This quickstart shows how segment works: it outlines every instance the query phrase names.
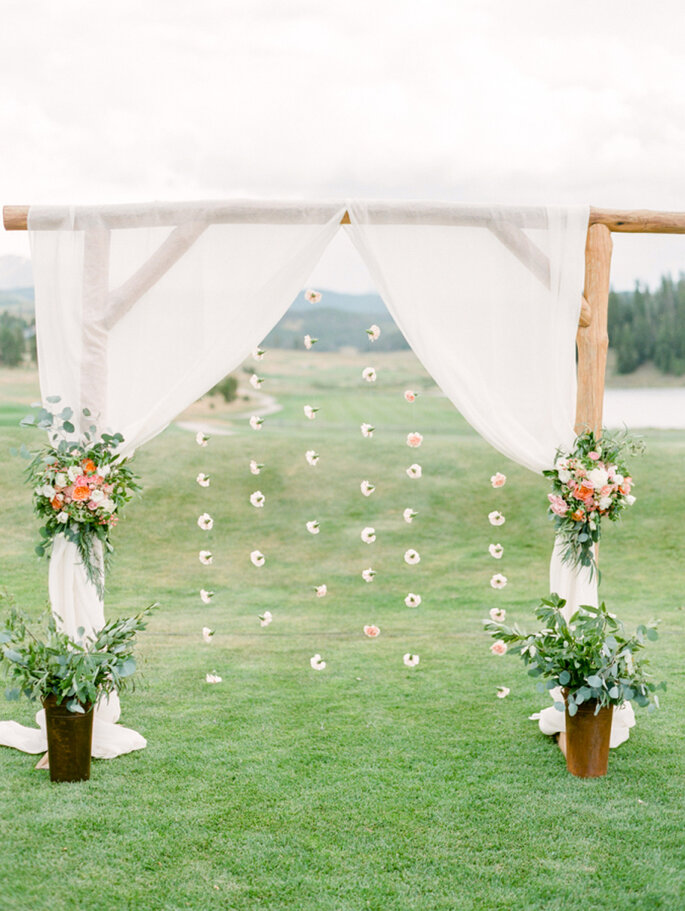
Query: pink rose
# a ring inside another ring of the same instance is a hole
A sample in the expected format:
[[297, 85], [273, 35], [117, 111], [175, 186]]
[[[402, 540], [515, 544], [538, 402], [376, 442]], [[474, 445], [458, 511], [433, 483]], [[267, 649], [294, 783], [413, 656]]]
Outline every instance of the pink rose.
[[588, 458], [594, 461], [596, 461], [600, 459], [601, 455], [601, 453], [596, 451], [593, 451], [588, 453]]
[[504, 655], [507, 651], [508, 647], [506, 643], [502, 640], [497, 640], [491, 645], [490, 649], [491, 653], [495, 655]]
[[417, 432], [412, 432], [408, 434], [406, 441], [408, 446], [412, 448], [416, 448], [420, 446], [423, 440], [423, 438], [421, 434]]
[[493, 488], [500, 488], [504, 486], [506, 482], [506, 476], [498, 471], [495, 475], [491, 476], [490, 481]]
[[370, 638], [375, 638], [379, 636], [380, 630], [378, 626], [374, 625], [366, 625], [363, 627], [363, 631], [366, 636]]
[[561, 496], [552, 494], [548, 494], [548, 499], [550, 503], [552, 511], [557, 515], [561, 517], [565, 516], [568, 511], [568, 506]]

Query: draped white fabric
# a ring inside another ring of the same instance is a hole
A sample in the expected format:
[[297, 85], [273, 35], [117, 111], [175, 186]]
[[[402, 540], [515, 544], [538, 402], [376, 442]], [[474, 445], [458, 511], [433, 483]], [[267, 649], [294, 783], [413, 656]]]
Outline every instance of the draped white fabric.
[[[344, 203], [282, 204], [273, 212], [261, 203], [207, 203], [66, 209], [32, 207], [29, 222], [35, 280], [38, 351], [42, 397], [58, 395], [77, 412], [88, 406], [101, 430], [119, 431], [125, 436], [125, 455], [159, 433], [171, 420], [246, 358], [284, 313], [305, 282], [340, 223]], [[52, 610], [61, 617], [64, 629], [75, 638], [80, 625], [88, 632], [104, 624], [104, 605], [83, 572], [75, 545], [60, 536], [55, 541], [49, 569], [49, 587]], [[96, 710], [92, 755], [107, 758], [146, 746], [143, 736], [113, 723], [120, 717], [118, 697]], [[0, 743], [35, 753], [47, 749], [44, 730], [26, 729], [10, 721], [0, 723]]]
[[[346, 208], [350, 217], [349, 232], [393, 317], [427, 370], [475, 429], [499, 451], [536, 472], [551, 465], [556, 449], [572, 443], [576, 389], [575, 337], [581, 303], [588, 208], [519, 208], [351, 201], [308, 204], [239, 202], [67, 208], [30, 208], [29, 223], [36, 288], [36, 312], [42, 397], [58, 395], [77, 412], [88, 406], [100, 428], [123, 433], [126, 455], [156, 435], [180, 412], [244, 360], [286, 311], [337, 229]], [[103, 604], [85, 577], [74, 546], [58, 538], [51, 558], [49, 586], [52, 606], [72, 636], [80, 625], [91, 630], [104, 622]], [[112, 755], [145, 746], [144, 738], [113, 723], [118, 717], [117, 699], [96, 714], [93, 755]], [[579, 602], [596, 600], [596, 584], [562, 566], [555, 548], [551, 571], [552, 588], [569, 599], [569, 611]], [[20, 748], [41, 732], [17, 734], [17, 724], [0, 722], [0, 742]]]

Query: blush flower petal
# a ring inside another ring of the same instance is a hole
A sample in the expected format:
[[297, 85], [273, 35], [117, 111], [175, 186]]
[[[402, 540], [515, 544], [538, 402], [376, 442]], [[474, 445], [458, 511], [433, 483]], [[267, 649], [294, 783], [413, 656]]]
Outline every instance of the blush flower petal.
[[319, 534], [320, 530], [320, 523], [316, 520], [311, 520], [306, 523], [306, 528], [309, 533], [314, 535]]
[[313, 670], [322, 670], [326, 668], [326, 662], [322, 660], [321, 654], [316, 653], [310, 660], [310, 664]]
[[361, 533], [361, 540], [365, 543], [369, 544], [375, 542], [376, 536], [375, 529], [372, 527], [365, 527]]
[[372, 624], [370, 625], [366, 625], [363, 627], [363, 631], [366, 636], [370, 638], [377, 638], [380, 634], [380, 628], [377, 626]]
[[265, 555], [258, 550], [251, 551], [250, 558], [251, 562], [257, 567], [263, 566], [265, 562]]
[[250, 502], [254, 507], [259, 508], [263, 508], [265, 501], [265, 496], [261, 491], [257, 490], [250, 495]]
[[214, 595], [215, 592], [202, 589], [200, 591], [200, 597], [203, 603], [209, 604]]
[[405, 666], [412, 668], [418, 665], [420, 661], [420, 659], [418, 655], [410, 653], [406, 653], [403, 657], [403, 662]]
[[373, 323], [366, 331], [367, 335], [370, 341], [376, 341], [380, 337], [381, 333], [380, 327]]
[[204, 642], [208, 644], [212, 642], [212, 638], [214, 635], [214, 631], [208, 627], [202, 627], [202, 638]]
[[259, 389], [261, 385], [264, 381], [264, 379], [260, 377], [256, 374], [252, 374], [249, 381], [251, 386], [256, 389]]
[[315, 408], [309, 405], [304, 405], [303, 409], [305, 417], [311, 420], [315, 419], [316, 415], [320, 408]]
[[417, 607], [421, 605], [422, 599], [420, 595], [410, 592], [403, 601], [407, 607]]
[[364, 437], [368, 438], [372, 437], [375, 429], [371, 424], [367, 423], [361, 423], [361, 432]]
[[489, 610], [489, 615], [492, 621], [498, 623], [503, 623], [506, 617], [506, 610], [498, 608], [493, 608]]
[[367, 497], [371, 495], [375, 490], [375, 485], [371, 484], [368, 480], [361, 481], [360, 487], [362, 494]]
[[405, 470], [409, 477], [413, 479], [417, 479], [422, 477], [422, 469], [420, 465], [415, 463]]
[[306, 350], [310, 350], [314, 344], [318, 342], [318, 338], [314, 338], [307, 334], [304, 337], [304, 343]]
[[200, 562], [204, 565], [211, 565], [213, 561], [213, 555], [211, 551], [207, 550], [201, 550], [199, 553], [199, 558]]
[[327, 594], [327, 584], [320, 584], [322, 585], [315, 586], [314, 589], [317, 597], [325, 597]]
[[305, 454], [305, 458], [309, 465], [316, 466], [318, 462], [320, 457], [318, 453], [314, 450], [308, 450]]
[[322, 298], [322, 294], [320, 292], [313, 289], [307, 289], [304, 294], [305, 300], [313, 304], [320, 302]]
[[404, 399], [409, 403], [414, 403], [418, 395], [415, 391], [409, 390], [404, 391]]
[[196, 478], [196, 481], [200, 487], [206, 488], [210, 486], [210, 476], [203, 473], [199, 473]]
[[250, 472], [254, 475], [259, 475], [264, 465], [257, 462], [256, 460], [252, 459], [249, 466], [250, 468]]
[[368, 583], [373, 582], [376, 572], [370, 567], [364, 570], [363, 570], [361, 574], [364, 581]]
[[503, 551], [504, 549], [502, 545], [498, 543], [494, 543], [489, 545], [488, 550], [491, 556], [496, 559], [501, 559], [503, 555]]
[[362, 372], [362, 378], [366, 381], [370, 383], [375, 382], [377, 378], [376, 370], [371, 367], [366, 367]]
[[491, 525], [496, 526], [500, 526], [504, 524], [506, 520], [504, 516], [501, 512], [497, 511], [493, 511], [488, 514], [488, 519]]
[[499, 656], [503, 655], [507, 652], [508, 648], [507, 644], [502, 640], [497, 640], [490, 646], [490, 650], [493, 655], [497, 655]]
[[208, 684], [216, 684], [222, 682], [222, 677], [214, 673], [207, 673], [205, 679]]
[[258, 416], [254, 415], [249, 420], [250, 427], [254, 430], [261, 430], [262, 426], [264, 423], [264, 419]]
[[420, 433], [416, 432], [412, 432], [408, 434], [406, 441], [407, 445], [412, 448], [417, 448], [421, 445], [423, 441], [423, 437]]
[[492, 575], [490, 582], [491, 587], [495, 589], [500, 589], [504, 588], [507, 584], [507, 577], [500, 573]]
[[410, 524], [412, 523], [414, 518], [419, 514], [409, 507], [403, 511], [403, 515], [404, 521]]
[[499, 472], [498, 472], [492, 476], [491, 475], [490, 481], [493, 488], [500, 488], [504, 486], [507, 480], [505, 475]]
[[271, 612], [267, 610], [263, 614], [259, 616], [260, 626], [263, 627], [270, 625], [273, 619]]
[[208, 531], [212, 529], [214, 523], [212, 517], [208, 513], [204, 513], [198, 517], [197, 522], [198, 526], [203, 530]]
[[198, 431], [195, 438], [198, 445], [202, 447], [207, 447], [210, 437], [200, 431]]
[[252, 352], [252, 356], [255, 361], [261, 361], [264, 357], [266, 350], [259, 347]]
[[407, 564], [412, 565], [418, 564], [420, 561], [420, 555], [416, 550], [412, 549], [408, 549], [404, 555], [404, 559]]
[[497, 686], [497, 698], [502, 699], [506, 698], [510, 693], [510, 689], [505, 686]]

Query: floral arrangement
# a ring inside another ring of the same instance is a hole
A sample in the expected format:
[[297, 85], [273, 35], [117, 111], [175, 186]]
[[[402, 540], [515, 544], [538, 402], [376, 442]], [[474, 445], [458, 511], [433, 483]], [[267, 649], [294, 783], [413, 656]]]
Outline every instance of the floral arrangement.
[[560, 686], [565, 689], [566, 703], [555, 701], [555, 707], [562, 712], [567, 707], [570, 716], [576, 715], [579, 706], [585, 702], [596, 701], [596, 713], [604, 706], [619, 705], [626, 701], [633, 701], [651, 711], [658, 707], [657, 689], [666, 689], [665, 683], [654, 684], [646, 669], [649, 662], [638, 654], [645, 648], [647, 640], [657, 640], [656, 622], [638, 626], [634, 636], [625, 636], [623, 624], [602, 603], [599, 607], [581, 606], [567, 622], [561, 611], [567, 602], [554, 593], [547, 599], [542, 599], [535, 613], [543, 628], [536, 633], [528, 634], [516, 625], [509, 626], [504, 623], [504, 611], [491, 612], [491, 618], [483, 621], [486, 631], [495, 639], [490, 649], [494, 655], [503, 655], [508, 651], [519, 654], [526, 665], [530, 676], [545, 678], [546, 682], [539, 681], [536, 688], [542, 693]]
[[542, 473], [553, 481], [553, 492], [548, 495], [550, 516], [554, 519], [556, 533], [562, 544], [564, 561], [574, 566], [587, 566], [592, 574], [596, 569], [593, 547], [600, 538], [602, 517], [616, 522], [625, 508], [636, 501], [631, 492], [633, 482], [624, 461], [625, 451], [635, 454], [644, 450], [644, 444], [625, 435], [613, 436], [606, 434], [599, 440], [591, 430], [577, 437], [573, 451], [566, 453], [559, 450], [553, 468]]
[[[88, 578], [95, 586], [101, 598], [104, 592], [103, 566], [94, 544], [100, 540], [106, 568], [113, 550], [110, 539], [111, 530], [118, 522], [120, 510], [141, 487], [129, 466], [129, 460], [118, 455], [117, 450], [124, 440], [120, 433], [98, 435], [95, 424], [89, 426], [78, 436], [72, 420], [73, 410], [66, 406], [58, 415], [45, 408], [24, 418], [20, 424], [48, 431], [49, 444], [37, 452], [31, 452], [23, 445], [20, 454], [31, 460], [26, 470], [27, 483], [33, 488], [33, 505], [36, 514], [44, 523], [40, 530], [41, 542], [34, 548], [39, 556], [48, 554], [56, 535], [61, 534], [76, 545]], [[58, 396], [47, 397], [47, 403], [54, 405], [61, 401]], [[84, 418], [90, 418], [89, 409], [83, 409]]]

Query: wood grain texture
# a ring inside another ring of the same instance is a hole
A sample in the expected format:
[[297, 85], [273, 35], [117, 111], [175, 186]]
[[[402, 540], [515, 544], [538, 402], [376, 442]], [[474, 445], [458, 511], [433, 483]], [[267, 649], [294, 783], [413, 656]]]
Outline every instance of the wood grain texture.
[[577, 367], [577, 401], [575, 430], [578, 435], [586, 430], [601, 431], [602, 423], [605, 372], [608, 343], [607, 321], [612, 245], [611, 232], [605, 225], [595, 224], [588, 228], [585, 258], [586, 264], [584, 296], [591, 310], [591, 320], [589, 325], [579, 328], [577, 335], [578, 362]]

